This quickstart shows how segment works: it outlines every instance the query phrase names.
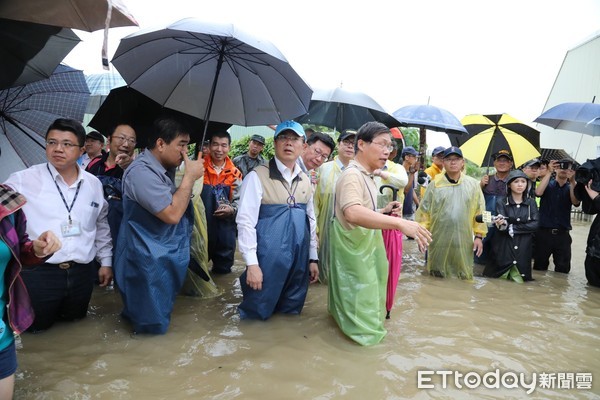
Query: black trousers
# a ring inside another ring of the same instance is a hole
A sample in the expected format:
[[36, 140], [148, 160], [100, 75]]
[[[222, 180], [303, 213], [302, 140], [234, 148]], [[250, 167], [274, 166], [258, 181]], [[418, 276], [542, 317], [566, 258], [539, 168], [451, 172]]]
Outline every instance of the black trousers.
[[571, 268], [571, 247], [572, 239], [568, 230], [547, 229], [543, 228], [535, 232], [534, 241], [534, 270], [548, 270], [550, 257], [552, 255], [556, 272], [569, 273]]
[[585, 264], [584, 262], [586, 277], [590, 286], [600, 287], [600, 258], [593, 257], [589, 255], [586, 255]]
[[28, 331], [33, 332], [42, 331], [51, 327], [55, 321], [72, 321], [86, 317], [89, 303], [91, 298], [94, 282], [92, 272], [93, 262], [86, 264], [75, 264], [67, 269], [62, 269], [53, 264], [42, 264], [37, 266], [24, 268], [21, 274], [30, 296], [35, 315], [34, 321]]

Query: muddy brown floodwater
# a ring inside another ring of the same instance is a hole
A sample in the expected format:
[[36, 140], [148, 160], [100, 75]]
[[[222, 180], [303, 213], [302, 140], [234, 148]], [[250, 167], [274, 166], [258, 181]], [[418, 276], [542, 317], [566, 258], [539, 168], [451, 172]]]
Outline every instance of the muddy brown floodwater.
[[58, 324], [44, 334], [23, 334], [15, 392], [15, 399], [366, 399], [595, 399], [600, 395], [600, 289], [587, 286], [583, 266], [585, 242], [590, 223], [574, 222], [572, 269], [570, 275], [534, 271], [535, 281], [524, 284], [478, 277], [471, 283], [453, 279], [439, 279], [425, 275], [423, 256], [416, 251], [414, 241], [405, 241], [404, 265], [391, 318], [386, 322], [388, 334], [381, 344], [366, 348], [349, 341], [339, 330], [327, 312], [327, 291], [324, 285], [312, 285], [301, 316], [275, 316], [266, 322], [240, 321], [236, 308], [242, 298], [238, 278], [244, 267], [239, 254], [232, 275], [214, 277], [223, 294], [213, 299], [177, 298], [170, 329], [165, 336], [131, 336], [129, 325], [120, 318], [121, 302], [117, 292], [97, 289], [94, 293], [88, 318], [79, 322]]

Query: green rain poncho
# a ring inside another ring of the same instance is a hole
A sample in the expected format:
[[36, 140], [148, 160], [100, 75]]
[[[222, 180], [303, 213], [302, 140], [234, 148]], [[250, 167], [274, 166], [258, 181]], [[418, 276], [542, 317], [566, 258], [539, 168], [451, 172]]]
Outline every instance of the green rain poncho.
[[[373, 345], [379, 343], [385, 336], [387, 332], [384, 326], [386, 310], [386, 301], [388, 270], [388, 263], [381, 230], [358, 227], [346, 230], [341, 224], [338, 217], [334, 217], [329, 234], [329, 261], [328, 310], [344, 334], [361, 345]], [[371, 209], [375, 209], [377, 187], [371, 178], [367, 176], [363, 168], [359, 166], [345, 169], [336, 185], [346, 192], [352, 192], [361, 196], [368, 192], [369, 202], [361, 204]], [[343, 205], [347, 200], [336, 198], [336, 202]], [[350, 165], [359, 165], [352, 161]]]
[[336, 156], [335, 159], [322, 165], [319, 169], [319, 173], [320, 177], [315, 190], [314, 197], [314, 202], [315, 214], [317, 221], [317, 232], [319, 240], [319, 281], [327, 285], [329, 273], [328, 255], [329, 251], [329, 237], [333, 219], [334, 209], [334, 199], [335, 185], [339, 176], [342, 172], [342, 164]]
[[477, 223], [474, 218], [485, 210], [485, 204], [483, 195], [478, 181], [463, 174], [456, 184], [449, 182], [444, 173], [436, 176], [434, 180], [429, 185], [421, 202], [416, 214], [416, 221], [432, 233], [433, 241], [429, 246], [427, 258], [427, 268], [430, 273], [444, 277], [453, 275], [463, 279], [471, 280], [473, 276], [473, 234], [486, 235], [487, 227], [485, 223]]

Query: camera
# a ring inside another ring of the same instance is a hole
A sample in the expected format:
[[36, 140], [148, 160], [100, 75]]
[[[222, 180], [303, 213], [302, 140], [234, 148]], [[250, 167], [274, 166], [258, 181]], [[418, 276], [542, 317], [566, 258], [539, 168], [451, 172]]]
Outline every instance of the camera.
[[564, 170], [570, 169], [571, 168], [572, 162], [568, 161], [559, 161], [558, 168]]
[[484, 223], [491, 224], [505, 219], [507, 218], [502, 215], [492, 215], [490, 211], [485, 211], [481, 214], [475, 216], [475, 221], [479, 223]]

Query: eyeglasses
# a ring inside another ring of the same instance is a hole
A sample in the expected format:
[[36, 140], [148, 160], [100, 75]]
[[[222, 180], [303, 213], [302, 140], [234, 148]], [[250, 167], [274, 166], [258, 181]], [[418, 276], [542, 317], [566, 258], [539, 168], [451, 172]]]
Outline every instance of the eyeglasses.
[[341, 141], [342, 144], [349, 147], [354, 147], [354, 143], [356, 142], [349, 140], [345, 139]]
[[369, 143], [375, 144], [381, 148], [382, 149], [384, 149], [390, 152], [391, 152], [395, 149], [394, 148], [391, 144], [385, 143], [381, 143], [373, 141]]
[[79, 144], [75, 144], [70, 142], [59, 142], [56, 140], [51, 139], [46, 141], [46, 146], [49, 147], [58, 147], [59, 145], [63, 147], [64, 149], [69, 150], [76, 148], [80, 148]]
[[117, 141], [117, 142], [122, 143], [126, 141], [130, 144], [133, 145], [134, 145], [137, 143], [136, 139], [132, 138], [127, 138], [123, 136], [113, 136], [111, 137]]
[[302, 139], [300, 136], [294, 135], [280, 135], [275, 139], [280, 140], [287, 142], [296, 142]]
[[311, 148], [315, 154], [316, 154], [325, 161], [327, 161], [329, 157], [329, 155], [324, 154], [322, 150], [321, 150], [316, 147], [311, 147]]

